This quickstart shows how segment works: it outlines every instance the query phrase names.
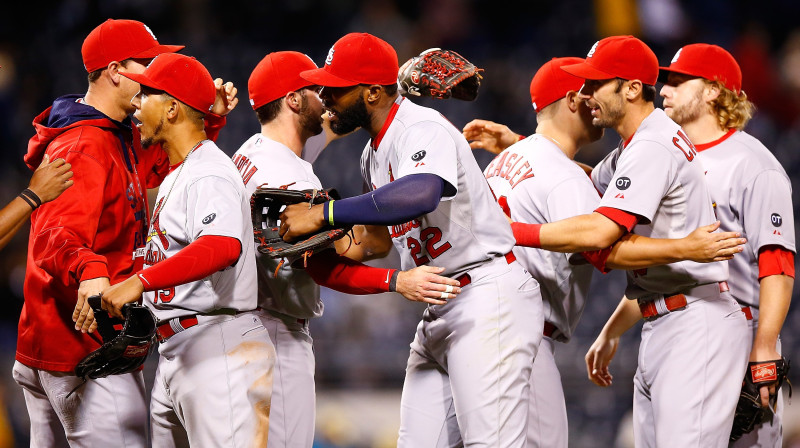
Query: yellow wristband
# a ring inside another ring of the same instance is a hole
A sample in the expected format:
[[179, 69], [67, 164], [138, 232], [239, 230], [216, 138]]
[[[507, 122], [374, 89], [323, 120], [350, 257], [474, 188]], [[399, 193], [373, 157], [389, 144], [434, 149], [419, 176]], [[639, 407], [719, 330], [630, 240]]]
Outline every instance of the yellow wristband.
[[332, 200], [328, 202], [328, 221], [331, 226], [334, 226], [333, 207], [334, 200]]

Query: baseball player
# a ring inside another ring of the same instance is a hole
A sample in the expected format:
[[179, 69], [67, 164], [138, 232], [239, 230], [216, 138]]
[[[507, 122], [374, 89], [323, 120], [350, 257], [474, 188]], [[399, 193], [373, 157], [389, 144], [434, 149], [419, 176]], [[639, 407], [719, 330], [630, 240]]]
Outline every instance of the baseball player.
[[[395, 270], [381, 269], [355, 264], [333, 265], [340, 261], [330, 253], [316, 254], [307, 260], [308, 269], [293, 269], [290, 263], [281, 264], [267, 256], [256, 255], [259, 286], [259, 305], [263, 312], [263, 321], [276, 349], [277, 357], [273, 373], [273, 388], [270, 414], [269, 447], [311, 447], [314, 436], [315, 419], [314, 352], [308, 325], [310, 319], [320, 317], [324, 311], [316, 279], [322, 284], [352, 293], [385, 292], [389, 290], [388, 281]], [[294, 189], [322, 189], [321, 183], [313, 171], [311, 164], [303, 159], [307, 154], [304, 150], [310, 138], [323, 132], [322, 105], [314, 85], [300, 77], [300, 72], [318, 68], [308, 56], [291, 50], [267, 54], [259, 63], [250, 76], [248, 87], [250, 102], [261, 124], [261, 132], [248, 139], [234, 155], [233, 160], [244, 180], [248, 196], [261, 185]], [[362, 260], [378, 255], [383, 255], [392, 247], [387, 233], [386, 242], [361, 239], [357, 245], [344, 238], [342, 250], [347, 256]], [[427, 266], [414, 269], [425, 272], [423, 283], [436, 281], [458, 287], [458, 282], [426, 271], [435, 269]], [[429, 293], [430, 299], [441, 299], [441, 289]], [[400, 272], [397, 284], [404, 285], [406, 273]], [[333, 132], [326, 142], [338, 137]]]
[[144, 297], [145, 304], [156, 314], [160, 358], [152, 393], [151, 412], [153, 446], [265, 446], [267, 442], [274, 348], [257, 313], [257, 284], [251, 224], [249, 220], [249, 199], [240, 176], [228, 157], [208, 138], [203, 125], [203, 117], [214, 105], [216, 87], [208, 71], [196, 59], [178, 54], [161, 54], [140, 74], [124, 74], [141, 85], [139, 93], [133, 98], [143, 146], [161, 144], [169, 158], [171, 170], [160, 187], [145, 250], [145, 269], [102, 291], [103, 307], [116, 317], [122, 317], [121, 306]]
[[[589, 177], [572, 159], [582, 146], [600, 138], [604, 129], [593, 126], [588, 108], [578, 94], [584, 80], [561, 70], [561, 66], [583, 62], [581, 58], [555, 58], [542, 66], [533, 78], [530, 87], [531, 97], [537, 116], [537, 133], [510, 147], [489, 164], [484, 173], [500, 205], [514, 222], [544, 223], [589, 213], [596, 209], [600, 199]], [[542, 287], [544, 315], [544, 336], [531, 373], [531, 396], [529, 409], [528, 446], [541, 447], [568, 447], [568, 421], [560, 376], [554, 359], [555, 341], [568, 343], [584, 308], [592, 273], [592, 265], [571, 263], [571, 255], [519, 246], [514, 248], [515, 255]], [[483, 138], [490, 126], [474, 121], [464, 131], [465, 137], [485, 140], [481, 146], [496, 146], [501, 139]], [[626, 265], [626, 247], [633, 242], [620, 242], [606, 264]], [[642, 258], [642, 246], [662, 242], [639, 238], [630, 252]], [[717, 239], [721, 234], [700, 229], [695, 233]], [[670, 248], [662, 247], [655, 252], [677, 252], [681, 249], [677, 246]], [[633, 268], [642, 266], [638, 260], [633, 260]], [[510, 141], [519, 140], [514, 136]]]
[[111, 282], [118, 282], [134, 272], [134, 250], [144, 245], [147, 214], [146, 188], [157, 186], [166, 173], [168, 162], [162, 151], [144, 151], [139, 144], [138, 131], [131, 126], [129, 115], [134, 109], [129, 103], [139, 86], [119, 74], [129, 72], [142, 72], [150, 59], [160, 53], [176, 51], [184, 47], [160, 45], [148, 27], [141, 22], [126, 20], [108, 20], [93, 30], [84, 41], [82, 49], [83, 62], [89, 75], [89, 86], [86, 94], [62, 96], [34, 120], [36, 135], [30, 140], [25, 162], [33, 170], [45, 159], [63, 158], [76, 174], [74, 184], [56, 200], [42, 205], [32, 215], [24, 291], [25, 301], [20, 317], [14, 378], [23, 389], [31, 424], [31, 442], [33, 446], [62, 447], [69, 444], [85, 446], [118, 446], [141, 447], [148, 445], [144, 382], [141, 372], [93, 380], [80, 387], [82, 381], [73, 374], [76, 363], [100, 345], [93, 337], [73, 330], [72, 312], [77, 300], [100, 292]]
[[[584, 63], [561, 67], [567, 72], [585, 79], [581, 93], [591, 111], [594, 126], [614, 128], [624, 141], [592, 171], [592, 179], [604, 196], [595, 212], [544, 225], [528, 225], [527, 243], [547, 249], [561, 251], [611, 250], [610, 246], [627, 232], [654, 237], [681, 237], [700, 225], [715, 220], [701, 165], [694, 163], [696, 151], [683, 130], [653, 105], [658, 66], [654, 53], [641, 41], [631, 36], [613, 36], [594, 44]], [[615, 336], [643, 317], [647, 320], [643, 328], [638, 367], [634, 382], [634, 433], [637, 446], [726, 446], [742, 379], [729, 373], [742, 370], [746, 362], [746, 327], [744, 314], [728, 292], [726, 263], [682, 262], [628, 272], [629, 285], [624, 299], [602, 331]], [[592, 260], [595, 265], [603, 266], [603, 254]], [[592, 352], [587, 357], [587, 365], [593, 366]]]
[[515, 260], [511, 250], [515, 241], [505, 217], [497, 206], [464, 137], [438, 111], [418, 106], [397, 94], [398, 61], [394, 49], [383, 40], [365, 33], [351, 33], [338, 40], [330, 51], [323, 68], [302, 72], [301, 77], [323, 87], [320, 94], [335, 133], [345, 134], [360, 126], [372, 136], [362, 154], [362, 173], [372, 193], [311, 207], [288, 206], [281, 217], [284, 239], [312, 232], [326, 223], [386, 224], [405, 269], [430, 264], [444, 266], [443, 275], [458, 279], [463, 290], [457, 299], [442, 305], [428, 305], [411, 346], [401, 404], [400, 447], [445, 446], [525, 446], [530, 369], [542, 334], [541, 300], [538, 285]]
[[45, 155], [41, 163], [32, 176], [29, 186], [0, 211], [0, 249], [6, 246], [23, 224], [39, 206], [55, 199], [66, 189], [73, 185], [71, 165], [60, 158], [50, 162], [49, 156]]
[[[742, 130], [751, 117], [753, 107], [741, 89], [741, 70], [733, 57], [721, 47], [705, 44], [692, 44], [679, 49], [669, 67], [661, 67], [661, 73], [667, 77], [661, 90], [666, 114], [680, 125], [695, 144], [698, 159], [703, 163], [711, 197], [714, 201], [716, 215], [721, 220], [723, 229], [742, 233], [748, 237], [747, 249], [730, 261], [730, 293], [744, 309], [750, 326], [750, 362], [765, 362], [781, 358], [779, 335], [790, 304], [794, 277], [795, 242], [791, 184], [787, 174], [769, 150], [757, 140]], [[763, 446], [780, 447], [782, 443], [782, 397], [779, 393], [776, 417], [735, 442], [734, 446]], [[761, 391], [762, 405], [768, 407], [768, 392], [764, 386]]]

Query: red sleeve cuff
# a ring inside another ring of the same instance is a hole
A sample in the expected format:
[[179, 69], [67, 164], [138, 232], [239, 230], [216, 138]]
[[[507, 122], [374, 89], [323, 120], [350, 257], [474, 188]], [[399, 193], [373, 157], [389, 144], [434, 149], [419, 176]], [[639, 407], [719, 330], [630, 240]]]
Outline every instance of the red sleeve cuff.
[[759, 253], [759, 281], [765, 277], [775, 275], [785, 275], [795, 278], [794, 253], [780, 246], [773, 245], [763, 247]]
[[100, 278], [104, 277], [109, 278], [108, 268], [106, 263], [101, 261], [90, 261], [85, 264], [82, 268], [79, 274], [79, 281], [82, 281], [96, 278]]
[[518, 135], [518, 141], [521, 141], [525, 139], [527, 137], [524, 135]]
[[599, 207], [594, 211], [610, 219], [619, 225], [625, 228], [628, 232], [632, 231], [633, 227], [637, 224], [638, 220], [637, 216], [616, 208], [608, 207]]
[[206, 133], [209, 139], [216, 142], [217, 139], [221, 130], [226, 124], [226, 116], [222, 116], [216, 115], [212, 113], [208, 113], [205, 117], [204, 121]]
[[512, 222], [511, 225], [512, 231], [516, 240], [516, 245], [519, 246], [535, 248], [541, 248], [540, 236], [541, 224], [530, 224], [518, 222]]
[[602, 273], [607, 273], [611, 271], [611, 269], [607, 268], [606, 265], [608, 259], [611, 253], [613, 246], [600, 250], [586, 252], [582, 252], [581, 255], [592, 265], [598, 270]]

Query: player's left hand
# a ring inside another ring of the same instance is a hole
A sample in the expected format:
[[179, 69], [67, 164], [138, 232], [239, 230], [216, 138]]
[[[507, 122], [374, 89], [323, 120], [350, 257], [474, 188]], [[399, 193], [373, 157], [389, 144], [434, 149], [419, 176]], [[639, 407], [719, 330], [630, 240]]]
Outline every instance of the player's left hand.
[[438, 275], [446, 269], [442, 267], [427, 266], [423, 265], [407, 271], [402, 271], [398, 273], [396, 288], [396, 292], [401, 293], [407, 300], [422, 302], [437, 305], [443, 305], [447, 303], [446, 301], [454, 298], [461, 292], [460, 283], [456, 280]]
[[471, 149], [483, 149], [493, 154], [498, 154], [515, 143], [519, 142], [520, 136], [505, 125], [486, 120], [476, 119], [468, 123], [463, 129], [462, 134], [470, 143]]
[[615, 354], [619, 344], [619, 338], [608, 337], [605, 332], [601, 332], [590, 348], [585, 356], [588, 378], [595, 384], [606, 388], [612, 384], [613, 376], [611, 375], [608, 367]]
[[122, 312], [122, 308], [125, 304], [138, 301], [144, 291], [144, 287], [141, 281], [137, 275], [134, 275], [121, 282], [107, 288], [101, 293], [102, 305], [102, 309], [106, 310], [111, 316], [124, 320], [125, 318]]
[[214, 82], [216, 89], [216, 97], [214, 105], [212, 106], [211, 113], [221, 116], [225, 116], [235, 108], [239, 101], [237, 97], [238, 90], [232, 82], [224, 83], [221, 78], [216, 78]]
[[108, 277], [99, 277], [97, 278], [84, 280], [79, 283], [77, 302], [72, 318], [76, 324], [75, 329], [84, 333], [92, 333], [97, 327], [94, 317], [92, 308], [88, 302], [88, 298], [99, 293], [110, 284]]
[[737, 232], [715, 232], [720, 226], [720, 221], [717, 221], [710, 225], [700, 227], [682, 239], [684, 250], [684, 258], [695, 262], [704, 263], [728, 260], [732, 259], [735, 254], [742, 252], [747, 241], [745, 238], [741, 238], [741, 234]]
[[323, 208], [328, 203], [318, 204], [310, 208], [307, 203], [300, 203], [296, 204], [288, 205], [280, 215], [279, 219], [281, 222], [279, 232], [284, 241], [290, 242], [304, 235], [314, 233], [321, 229], [325, 224], [324, 219]]
[[[774, 347], [770, 348], [769, 347], [761, 348], [754, 344], [753, 348], [750, 355], [749, 362], [764, 362], [772, 360], [781, 359], [782, 356]], [[766, 408], [770, 406], [770, 396], [775, 396], [777, 383], [773, 383], [767, 386], [763, 386], [759, 388], [761, 403], [762, 407]]]

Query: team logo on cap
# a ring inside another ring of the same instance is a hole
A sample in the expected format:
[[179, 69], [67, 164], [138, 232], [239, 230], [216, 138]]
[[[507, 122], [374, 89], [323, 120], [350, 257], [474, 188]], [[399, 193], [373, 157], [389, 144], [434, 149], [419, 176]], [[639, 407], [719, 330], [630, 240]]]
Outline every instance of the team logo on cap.
[[675, 63], [679, 59], [682, 49], [682, 48], [678, 50], [671, 61], [671, 63]]
[[331, 47], [325, 61], [326, 66], [327, 65], [331, 65], [334, 55], [335, 50], [334, 47]]
[[781, 215], [777, 213], [773, 213], [772, 215], [771, 213], [771, 221], [774, 227], [780, 227], [782, 224], [782, 219]]
[[142, 24], [146, 30], [151, 36], [154, 40], [157, 40], [156, 36], [154, 34], [150, 28], [145, 24]]
[[536, 102], [533, 102], [532, 105], [535, 111], [536, 110], [538, 111], [537, 105]]
[[597, 41], [591, 48], [587, 55], [587, 59], [588, 58], [592, 57], [596, 50], [599, 43], [599, 41]]
[[629, 188], [631, 184], [631, 180], [627, 177], [621, 177], [616, 180], [615, 184], [618, 190], [625, 190]]

